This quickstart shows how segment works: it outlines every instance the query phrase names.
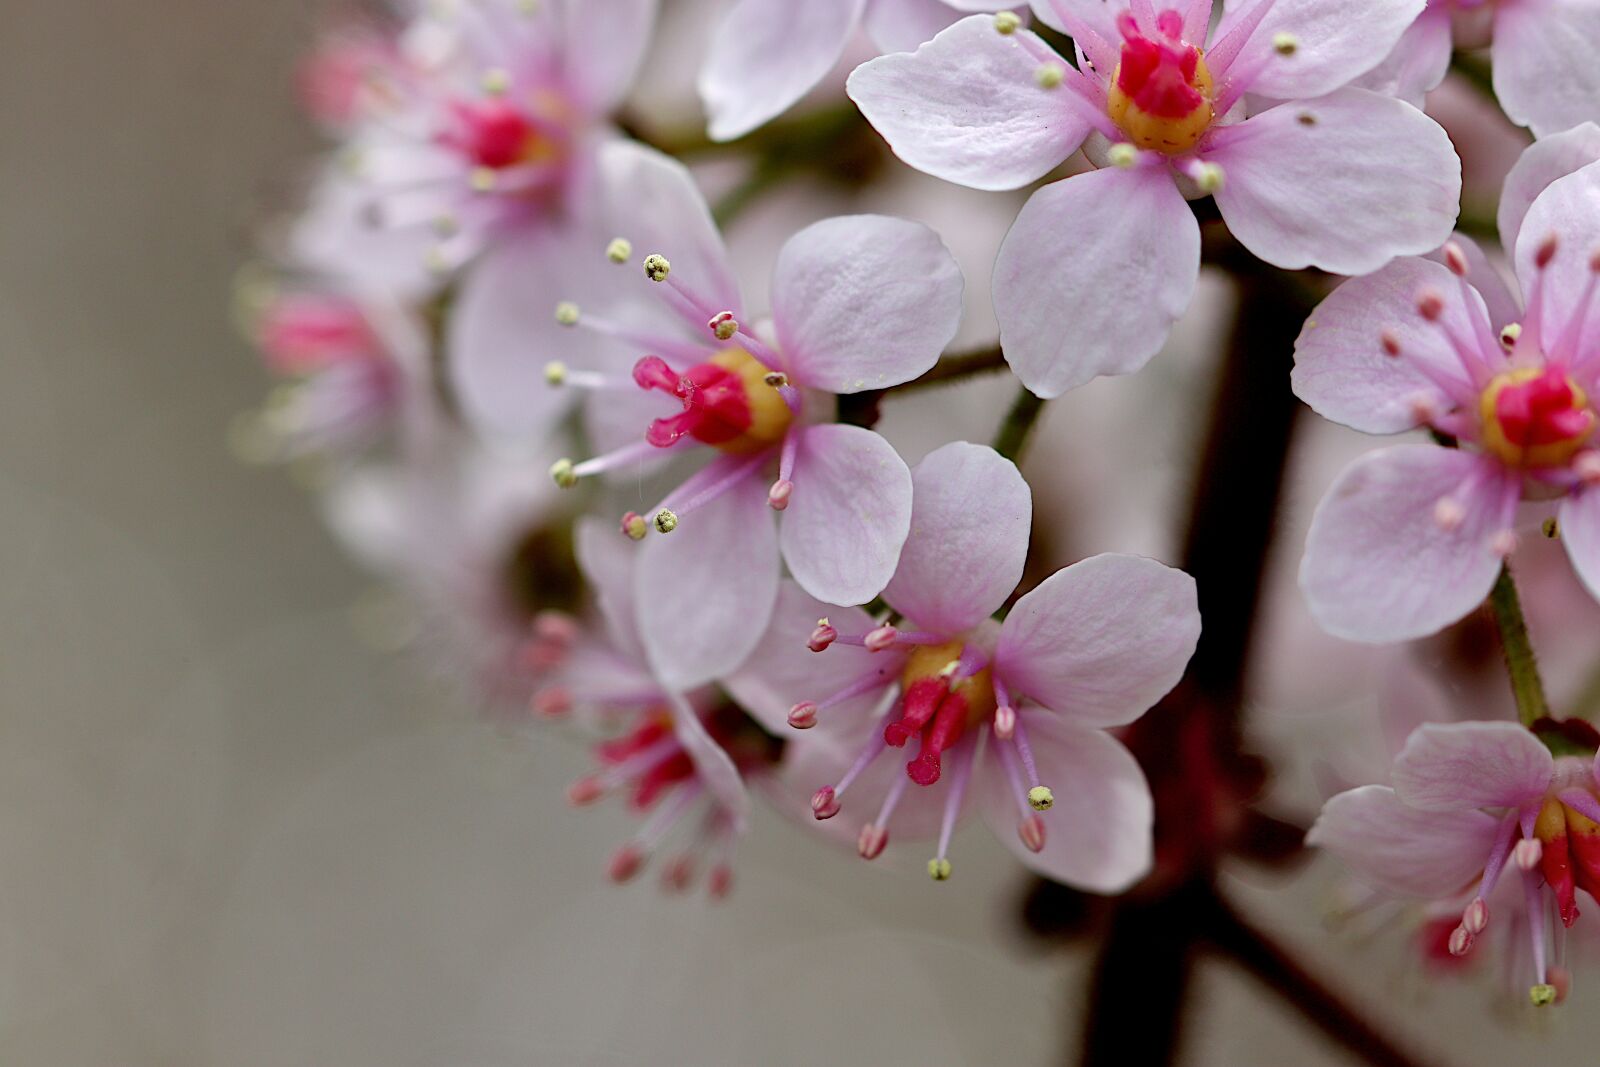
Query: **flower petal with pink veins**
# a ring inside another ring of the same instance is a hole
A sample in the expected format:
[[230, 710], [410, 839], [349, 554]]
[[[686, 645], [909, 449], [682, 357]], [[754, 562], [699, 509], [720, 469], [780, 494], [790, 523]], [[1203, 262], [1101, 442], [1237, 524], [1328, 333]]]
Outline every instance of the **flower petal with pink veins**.
[[779, 524], [783, 555], [796, 581], [808, 592], [828, 602], [843, 605], [864, 604], [878, 595], [892, 578], [911, 524], [913, 501], [912, 474], [894, 448], [877, 433], [856, 426], [829, 424], [802, 428], [793, 473], [794, 492]]
[[638, 631], [635, 595], [635, 569], [639, 549], [626, 538], [619, 536], [616, 524], [586, 515], [578, 520], [574, 528], [575, 554], [580, 571], [594, 592], [597, 605], [612, 643], [631, 660], [642, 661], [646, 658]]
[[[635, 582], [641, 637], [653, 669], [669, 689], [689, 690], [736, 669], [756, 646], [770, 621], [779, 582], [779, 554], [773, 518], [767, 503], [767, 487], [752, 475], [712, 502], [683, 517], [678, 528], [671, 535], [652, 532], [640, 547]], [[740, 464], [744, 457], [729, 457], [717, 463]]]
[[[1506, 325], [1522, 321], [1523, 311], [1520, 299], [1513, 291], [1509, 271], [1511, 266], [1498, 256], [1492, 261], [1476, 240], [1458, 231], [1450, 240], [1462, 252], [1467, 264], [1467, 279], [1486, 306], [1494, 333], [1497, 337]], [[1447, 254], [1445, 248], [1441, 248], [1423, 258], [1447, 266]]]
[[1522, 725], [1507, 722], [1426, 723], [1413, 732], [1394, 761], [1391, 778], [1397, 796], [1408, 805], [1426, 811], [1454, 811], [1484, 808], [1515, 808], [1541, 797], [1550, 786], [1555, 764], [1549, 749]]
[[[651, 148], [629, 141], [615, 141], [602, 146], [599, 155], [599, 177], [605, 192], [606, 223], [614, 229], [591, 254], [610, 269], [613, 288], [621, 282], [640, 284], [637, 264], [644, 255], [661, 254], [669, 260], [673, 273], [687, 289], [720, 310], [740, 311], [740, 292], [721, 234], [693, 177], [682, 163]], [[621, 268], [606, 261], [604, 241], [616, 236], [624, 237], [632, 244], [635, 259]], [[627, 271], [628, 277], [618, 278], [617, 271]]]
[[838, 61], [863, 12], [867, 0], [739, 0], [715, 29], [698, 81], [699, 92], [710, 117], [709, 131], [713, 140], [726, 141], [743, 136], [787, 110], [817, 84]]
[[953, 636], [978, 624], [1000, 608], [1021, 579], [1027, 553], [1032, 517], [1031, 492], [1015, 465], [988, 447], [957, 441], [932, 452], [913, 469], [913, 505], [911, 525], [894, 578], [883, 592], [884, 598], [919, 628]]
[[1191, 211], [1164, 168], [1147, 166], [1129, 171], [1112, 168], [1076, 175], [1041, 189], [1029, 199], [1001, 246], [993, 274], [993, 297], [1006, 359], [1020, 380], [1037, 395], [1050, 399], [1101, 376], [1127, 374], [1141, 369], [1163, 346], [1175, 321], [1188, 308], [1199, 276], [1200, 233]]
[[1465, 616], [1487, 598], [1503, 562], [1491, 543], [1508, 521], [1504, 501], [1514, 489], [1497, 463], [1471, 453], [1425, 444], [1406, 444], [1370, 452], [1349, 465], [1331, 487], [1314, 514], [1300, 570], [1300, 583], [1314, 618], [1332, 635], [1366, 643], [1398, 642], [1430, 635]]
[[529, 225], [496, 245], [468, 270], [448, 323], [449, 374], [464, 412], [477, 429], [491, 436], [541, 442], [570, 408], [573, 393], [550, 386], [544, 374], [548, 362], [559, 359], [581, 367], [606, 362], [614, 345], [600, 335], [559, 326], [554, 315], [557, 302], [566, 299], [581, 301], [607, 292], [614, 279], [606, 278], [603, 250], [592, 247], [600, 238], [585, 227], [562, 228]]
[[[1345, 3], [1316, 0], [1230, 0], [1212, 42], [1219, 42], [1232, 28], [1264, 4], [1271, 6], [1230, 69], [1246, 78], [1247, 91], [1261, 97], [1282, 100], [1304, 99], [1326, 94], [1371, 71], [1388, 57], [1427, 5], [1424, 0], [1362, 0], [1358, 17]], [[1284, 56], [1277, 49], [1285, 34], [1294, 41], [1292, 53]]]
[[1559, 524], [1562, 542], [1572, 564], [1584, 586], [1595, 599], [1600, 599], [1600, 490], [1589, 485], [1572, 493], [1562, 502], [1559, 512]]
[[869, 0], [863, 19], [864, 30], [882, 53], [911, 52], [961, 18], [964, 13], [974, 11], [993, 11], [998, 5], [991, 0]]
[[[1418, 297], [1429, 290], [1444, 299], [1443, 325], [1462, 338], [1474, 335], [1468, 299], [1487, 315], [1477, 292], [1464, 299], [1458, 280], [1445, 267], [1426, 259], [1407, 257], [1392, 262], [1371, 275], [1346, 281], [1319, 305], [1305, 323], [1297, 341], [1291, 382], [1294, 393], [1325, 418], [1367, 433], [1386, 434], [1412, 429], [1427, 421], [1417, 416], [1417, 402], [1423, 401], [1440, 411], [1476, 402], [1477, 394], [1468, 371], [1438, 324], [1427, 322], [1418, 311]], [[1399, 345], [1401, 355], [1390, 355], [1384, 348], [1385, 336]], [[1448, 390], [1435, 383], [1441, 379], [1454, 385]]]
[[1600, 127], [1591, 121], [1537, 141], [1523, 152], [1505, 180], [1498, 212], [1498, 229], [1503, 249], [1515, 251], [1525, 218], [1531, 206], [1552, 183], [1600, 159]]
[[935, 232], [921, 224], [874, 214], [825, 219], [804, 229], [786, 242], [779, 254], [772, 281], [772, 314], [784, 368], [799, 385], [840, 394], [884, 388], [914, 379], [931, 368], [959, 329], [963, 306], [964, 279], [956, 261]]
[[1524, 293], [1531, 293], [1540, 247], [1552, 235], [1558, 239], [1557, 251], [1546, 272], [1542, 321], [1545, 338], [1552, 341], [1560, 337], [1570, 320], [1588, 305], [1589, 261], [1600, 249], [1600, 163], [1591, 163], [1553, 182], [1536, 198], [1523, 221], [1515, 252], [1516, 273]]
[[1529, 127], [1538, 138], [1573, 127], [1600, 116], [1600, 63], [1596, 63], [1596, 49], [1600, 42], [1600, 5], [1590, 0], [1550, 0], [1544, 3], [1506, 3], [1497, 6], [1492, 51], [1494, 92], [1505, 113], [1518, 124]]
[[[840, 633], [863, 634], [876, 626], [871, 617], [861, 609], [828, 605], [811, 596], [792, 581], [782, 582], [771, 624], [743, 666], [721, 680], [730, 695], [768, 730], [787, 738], [795, 736], [787, 721], [790, 708], [803, 701], [821, 702], [856, 682], [877, 675], [886, 685], [898, 680], [904, 657], [892, 652], [872, 653], [862, 647], [835, 643], [819, 654], [808, 649], [808, 642], [820, 619], [826, 618]], [[882, 690], [874, 690], [819, 713], [819, 722], [825, 725], [836, 720], [856, 721], [865, 717], [882, 697]], [[811, 782], [808, 789], [814, 791], [822, 782]]]
[[673, 692], [671, 696], [674, 733], [679, 743], [689, 755], [697, 776], [714, 799], [734, 818], [736, 825], [742, 829], [749, 812], [750, 804], [748, 791], [732, 759], [710, 735], [694, 709], [683, 696]]
[[976, 785], [982, 813], [995, 834], [1032, 870], [1073, 887], [1109, 895], [1127, 889], [1150, 871], [1153, 860], [1153, 803], [1148, 784], [1137, 762], [1122, 744], [1104, 732], [1079, 726], [1047, 712], [1023, 711], [1023, 720], [1041, 781], [1053, 791], [1054, 805], [1041, 816], [1046, 828], [1045, 848], [1037, 854], [1027, 849], [1016, 832], [1021, 815], [1017, 794], [996, 753], [986, 752]]
[[1038, 56], [1051, 54], [1048, 45], [1028, 30], [999, 35], [990, 16], [974, 16], [956, 23], [911, 53], [886, 55], [858, 67], [847, 81], [847, 92], [901, 160], [918, 170], [961, 185], [984, 190], [1017, 189], [1043, 176], [1074, 152], [1091, 128], [1064, 96], [1071, 88], [1043, 89], [1037, 84]]
[[1202, 628], [1194, 579], [1184, 572], [1142, 557], [1106, 554], [1083, 560], [1052, 575], [1014, 604], [1003, 625], [995, 660], [995, 671], [1015, 696], [1026, 696], [1079, 726], [1121, 726], [1138, 718], [1178, 683], [1196, 646]]
[[1460, 208], [1461, 166], [1448, 135], [1437, 123], [1409, 104], [1365, 90], [1345, 89], [1315, 100], [1279, 105], [1220, 131], [1204, 159], [1223, 167], [1224, 181], [1214, 198], [1231, 231], [1254, 255], [1286, 270], [1314, 266], [1334, 273], [1357, 275], [1371, 272], [1398, 255], [1423, 255], [1448, 240]]
[[1432, 900], [1456, 896], [1481, 873], [1489, 857], [1497, 829], [1497, 819], [1476, 810], [1443, 812], [1423, 811], [1403, 803], [1392, 788], [1370, 784], [1329, 798], [1306, 838], [1307, 845], [1329, 850], [1360, 878], [1381, 891], [1408, 898]]

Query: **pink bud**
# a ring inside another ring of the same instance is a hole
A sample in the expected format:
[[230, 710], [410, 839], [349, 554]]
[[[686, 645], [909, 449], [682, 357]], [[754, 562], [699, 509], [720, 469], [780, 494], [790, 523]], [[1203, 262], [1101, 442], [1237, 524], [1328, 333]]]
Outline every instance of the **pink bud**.
[[1542, 843], [1536, 838], [1525, 838], [1518, 841], [1512, 852], [1513, 861], [1520, 871], [1528, 872], [1536, 869], [1540, 866], [1542, 859]]
[[818, 708], [816, 702], [802, 701], [792, 706], [787, 717], [788, 724], [794, 729], [803, 730], [810, 729], [816, 725]]
[[1462, 926], [1471, 934], [1475, 936], [1483, 931], [1487, 927], [1490, 915], [1487, 903], [1482, 898], [1477, 898], [1470, 902], [1463, 913]]
[[864, 640], [865, 647], [870, 651], [875, 652], [882, 651], [892, 647], [899, 633], [894, 626], [889, 624], [885, 624], [867, 633]]
[[627, 882], [634, 877], [643, 866], [645, 855], [637, 846], [630, 843], [623, 846], [612, 856], [608, 868], [608, 877], [614, 882], [619, 884]]
[[1042, 817], [1034, 813], [1021, 820], [1018, 826], [1019, 837], [1027, 848], [1031, 851], [1037, 853], [1042, 851], [1046, 843], [1046, 829]]
[[821, 619], [808, 640], [808, 648], [813, 652], [822, 652], [838, 639], [838, 631], [825, 619]]
[[1474, 938], [1471, 932], [1464, 926], [1457, 926], [1451, 934], [1448, 940], [1448, 950], [1452, 956], [1462, 957], [1468, 954], [1473, 946]]
[[667, 864], [662, 873], [662, 887], [668, 891], [679, 892], [686, 891], [693, 881], [693, 857], [688, 855], [677, 856]]
[[539, 715], [551, 718], [558, 718], [570, 712], [573, 706], [573, 701], [570, 691], [561, 686], [550, 686], [535, 693], [532, 702], [532, 708]]
[[1456, 241], [1450, 241], [1443, 248], [1446, 266], [1457, 276], [1464, 277], [1469, 273], [1469, 262], [1463, 249]]
[[869, 823], [863, 826], [858, 837], [858, 852], [862, 858], [870, 860], [878, 857], [883, 852], [888, 840], [888, 829]]
[[575, 806], [583, 806], [594, 802], [602, 797], [605, 792], [605, 787], [599, 779], [589, 775], [576, 781], [568, 789], [567, 794], [568, 802]]
[[1541, 242], [1536, 251], [1535, 260], [1535, 266], [1541, 270], [1547, 267], [1553, 260], [1559, 248], [1559, 238], [1555, 233], [1551, 233]]
[[811, 806], [815, 820], [819, 821], [829, 819], [836, 815], [839, 811], [841, 806], [836, 797], [834, 788], [830, 786], [825, 786], [816, 791], [811, 801]]
[[1009, 706], [1001, 706], [996, 709], [994, 716], [993, 727], [996, 737], [1002, 740], [1009, 740], [1014, 736], [1017, 718], [1016, 710]]
[[1600, 484], [1600, 453], [1592, 449], [1588, 449], [1578, 454], [1573, 461], [1573, 472], [1587, 484]]
[[776, 511], [784, 511], [788, 506], [794, 491], [794, 485], [792, 481], [781, 478], [771, 486], [768, 496], [769, 506]]
[[1431, 322], [1437, 322], [1442, 316], [1445, 306], [1443, 298], [1439, 293], [1433, 290], [1426, 290], [1418, 296], [1417, 308], [1423, 318]]
[[710, 873], [708, 884], [709, 895], [715, 900], [724, 900], [731, 891], [733, 883], [733, 873], [730, 867], [724, 864], [718, 864]]
[[1559, 1004], [1564, 1002], [1570, 990], [1572, 978], [1571, 973], [1567, 968], [1559, 966], [1550, 966], [1546, 975], [1547, 983], [1554, 987], [1556, 994], [1555, 1003]]
[[1386, 330], [1381, 334], [1380, 341], [1386, 355], [1392, 358], [1398, 358], [1402, 353], [1402, 347], [1398, 335], [1391, 330]]

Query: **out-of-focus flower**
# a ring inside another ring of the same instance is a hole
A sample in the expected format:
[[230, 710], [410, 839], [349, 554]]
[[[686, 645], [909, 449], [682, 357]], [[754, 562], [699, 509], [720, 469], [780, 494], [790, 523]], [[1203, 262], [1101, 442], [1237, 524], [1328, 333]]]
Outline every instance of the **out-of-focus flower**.
[[1563, 927], [1571, 927], [1578, 917], [1576, 894], [1580, 888], [1594, 897], [1600, 889], [1600, 805], [1594, 755], [1556, 757], [1533, 732], [1511, 723], [1426, 724], [1414, 732], [1394, 762], [1391, 787], [1365, 786], [1330, 799], [1307, 841], [1331, 850], [1374, 885], [1400, 896], [1432, 900], [1452, 897], [1477, 882], [1449, 942], [1452, 953], [1463, 956], [1490, 922], [1489, 898], [1509, 862], [1521, 871], [1534, 964], [1533, 1001], [1548, 1005], [1564, 992], [1565, 975], [1554, 981], [1548, 966], [1543, 886], [1550, 888]]
[[1426, 259], [1402, 259], [1369, 277], [1347, 282], [1314, 312], [1298, 342], [1293, 383], [1297, 395], [1326, 417], [1365, 432], [1390, 434], [1425, 426], [1461, 445], [1400, 444], [1369, 454], [1347, 468], [1320, 504], [1308, 537], [1300, 578], [1313, 612], [1329, 632], [1358, 641], [1381, 642], [1423, 637], [1460, 618], [1484, 601], [1515, 542], [1519, 503], [1560, 497], [1559, 530], [1575, 567], [1591, 592], [1600, 593], [1600, 496], [1589, 488], [1600, 480], [1600, 454], [1590, 445], [1597, 419], [1591, 400], [1600, 386], [1600, 349], [1589, 326], [1600, 272], [1600, 163], [1600, 129], [1590, 125], [1535, 144], [1509, 176], [1500, 214], [1502, 239], [1515, 253], [1516, 274], [1528, 299], [1525, 313], [1479, 251], [1463, 239], [1446, 246], [1445, 265]]
[[310, 456], [343, 458], [377, 441], [394, 424], [406, 402], [428, 386], [427, 339], [424, 324], [397, 302], [372, 296], [359, 296], [329, 288], [288, 288], [269, 283], [261, 287], [247, 282], [241, 288], [240, 299], [246, 328], [271, 372], [283, 379], [251, 426], [251, 450], [273, 459], [286, 460]]
[[959, 325], [963, 284], [959, 269], [936, 235], [921, 225], [874, 215], [834, 219], [815, 224], [785, 243], [774, 270], [771, 326], [754, 324], [745, 314], [718, 233], [683, 168], [648, 150], [620, 144], [606, 148], [602, 165], [610, 181], [654, 217], [611, 247], [619, 264], [646, 250], [643, 280], [631, 269], [624, 275], [661, 316], [658, 326], [635, 330], [564, 304], [560, 319], [632, 350], [631, 376], [558, 364], [548, 368], [551, 383], [587, 390], [590, 436], [628, 441], [605, 455], [579, 463], [561, 461], [551, 471], [559, 485], [644, 462], [698, 443], [723, 454], [667, 495], [647, 517], [631, 512], [622, 520], [625, 533], [642, 541], [638, 594], [645, 647], [661, 676], [683, 687], [702, 683], [737, 666], [765, 629], [777, 591], [780, 555], [803, 588], [834, 603], [862, 604], [876, 596], [892, 576], [911, 518], [910, 472], [889, 444], [870, 430], [833, 423], [835, 396], [904, 383], [931, 368]]
[[[992, 621], [1023, 574], [1032, 512], [1028, 487], [1011, 463], [985, 447], [956, 442], [937, 450], [917, 465], [913, 530], [885, 596], [902, 622], [877, 624], [859, 609], [829, 607], [790, 587], [772, 629], [745, 667], [727, 680], [729, 690], [768, 727], [823, 728], [792, 743], [790, 779], [806, 767], [830, 780], [810, 798], [819, 821], [838, 815], [847, 792], [877, 794], [883, 806], [860, 830], [857, 850], [868, 859], [882, 853], [893, 825], [912, 836], [936, 830], [940, 841], [928, 871], [938, 881], [950, 876], [949, 840], [973, 783], [986, 819], [1027, 864], [1069, 884], [1103, 892], [1120, 891], [1145, 873], [1151, 862], [1152, 798], [1135, 760], [1105, 729], [1132, 722], [1177, 683], [1195, 646], [1200, 626], [1192, 578], [1151, 560], [1106, 554], [1063, 569], [1017, 601], [1002, 624]], [[886, 753], [914, 740], [920, 751], [906, 764]]]
[[1421, 95], [1439, 85], [1448, 69], [1453, 48], [1476, 48], [1490, 41], [1495, 95], [1509, 117], [1542, 137], [1600, 117], [1600, 67], [1593, 60], [1600, 43], [1600, 6], [1589, 0], [1432, 0], [1386, 60], [1359, 83], [1419, 103]]
[[913, 49], [970, 11], [992, 11], [1003, 5], [995, 0], [805, 0], [738, 0], [714, 31], [699, 79], [699, 90], [710, 119], [709, 134], [718, 141], [733, 140], [761, 126], [793, 106], [834, 67], [859, 25], [883, 53]]
[[[1413, 106], [1375, 93], [1341, 86], [1373, 67], [1421, 9], [1421, 0], [1378, 0], [1352, 14], [1331, 0], [1231, 4], [1207, 46], [1210, 0], [1163, 9], [1090, 0], [1039, 0], [1039, 17], [1073, 35], [1079, 54], [1075, 68], [1014, 19], [975, 16], [961, 21], [912, 54], [881, 57], [858, 68], [849, 81], [849, 93], [904, 161], [937, 177], [984, 189], [1014, 189], [1043, 177], [1081, 145], [1099, 169], [1046, 187], [1030, 198], [1002, 248], [994, 277], [994, 298], [1007, 357], [1020, 378], [1040, 396], [1054, 396], [1100, 375], [1129, 373], [1149, 362], [1192, 297], [1200, 264], [1200, 230], [1184, 198], [1212, 195], [1235, 237], [1255, 255], [1280, 267], [1362, 274], [1401, 254], [1420, 254], [1443, 243], [1457, 214], [1460, 166], [1445, 132]], [[1292, 101], [1252, 112], [1249, 98]]]
[[574, 804], [589, 804], [610, 793], [627, 791], [631, 810], [651, 814], [612, 858], [608, 874], [618, 882], [632, 878], [675, 829], [698, 816], [698, 827], [662, 871], [665, 887], [687, 889], [699, 865], [709, 865], [708, 890], [715, 897], [726, 895], [732, 884], [732, 849], [746, 828], [749, 801], [743, 777], [768, 774], [783, 746], [709, 687], [685, 695], [662, 683], [647, 667], [637, 625], [633, 586], [634, 555], [607, 524], [587, 518], [576, 527], [578, 565], [594, 591], [607, 636], [603, 641], [577, 630], [550, 658], [551, 672], [533, 698], [533, 709], [547, 716], [574, 716], [611, 736], [594, 747], [598, 768], [572, 785], [567, 794]]

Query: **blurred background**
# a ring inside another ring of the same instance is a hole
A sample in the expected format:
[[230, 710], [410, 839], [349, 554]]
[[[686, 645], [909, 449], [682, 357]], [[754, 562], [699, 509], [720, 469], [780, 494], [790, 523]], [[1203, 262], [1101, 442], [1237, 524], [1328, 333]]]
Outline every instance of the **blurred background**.
[[[437, 1067], [444, 1065], [1069, 1062], [1087, 975], [1087, 951], [1039, 943], [1020, 924], [1025, 874], [982, 830], [964, 834], [951, 883], [853, 861], [767, 810], [741, 854], [734, 897], [720, 905], [604, 882], [604, 859], [629, 826], [618, 810], [569, 811], [562, 788], [588, 764], [580, 747], [555, 736], [521, 737], [482, 721], [455, 689], [358, 636], [372, 584], [342, 554], [307, 495], [280, 471], [240, 464], [225, 447], [231, 420], [260, 401], [266, 379], [230, 322], [231, 285], [264, 215], [286, 207], [318, 142], [296, 111], [292, 69], [328, 8], [314, 0], [0, 0], [0, 777], [0, 1062], [23, 1065]], [[1325, 928], [1334, 871], [1320, 863], [1292, 875], [1234, 871], [1229, 892], [1410, 1043], [1442, 1063], [1581, 1062], [1592, 1043], [1593, 976], [1579, 972], [1577, 1004], [1530, 1027], [1525, 1013], [1493, 1011], [1502, 987], [1430, 982], [1401, 934], [1362, 943]], [[1202, 963], [1184, 1060], [1192, 1065], [1349, 1064], [1248, 978]], [[673, 40], [697, 40], [706, 13], [671, 1]], [[782, 203], [747, 217], [748, 243], [786, 224]], [[1051, 426], [1070, 426], [1120, 387], [1106, 382], [1096, 401], [1061, 404]], [[891, 208], [949, 192], [935, 181], [906, 179]], [[1333, 468], [1290, 488], [1294, 525]], [[1163, 372], [1178, 396], [1202, 362], [1176, 356]], [[1163, 537], [1134, 531], [1118, 549]], [[993, 336], [981, 314], [969, 333]]]

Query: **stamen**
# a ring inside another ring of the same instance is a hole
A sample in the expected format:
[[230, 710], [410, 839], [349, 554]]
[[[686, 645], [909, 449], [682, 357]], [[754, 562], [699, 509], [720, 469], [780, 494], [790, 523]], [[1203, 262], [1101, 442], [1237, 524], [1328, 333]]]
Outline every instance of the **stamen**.
[[1559, 248], [1559, 237], [1553, 233], [1545, 238], [1536, 251], [1534, 259], [1536, 274], [1531, 284], [1523, 320], [1523, 326], [1531, 346], [1541, 347], [1545, 334], [1543, 316], [1547, 284], [1545, 271], [1553, 260]]
[[740, 332], [740, 325], [731, 311], [724, 311], [713, 317], [708, 323], [707, 326], [718, 340], [727, 341]]
[[977, 745], [975, 740], [956, 754], [956, 762], [944, 808], [936, 857], [929, 865], [930, 876], [937, 881], [944, 881], [950, 877], [951, 865], [947, 857], [949, 843], [960, 812], [976, 755]]
[[631, 539], [635, 541], [643, 540], [648, 533], [649, 525], [644, 517], [635, 512], [629, 511], [623, 516], [620, 523], [622, 532]]
[[1546, 955], [1546, 925], [1545, 902], [1541, 893], [1539, 875], [1528, 871], [1523, 876], [1529, 934], [1532, 942], [1534, 970], [1534, 983], [1530, 989], [1530, 998], [1536, 1006], [1546, 1006], [1554, 1001], [1554, 989], [1547, 984]]
[[821, 618], [808, 640], [808, 648], [813, 652], [819, 653], [827, 649], [838, 637], [838, 631], [831, 624], [827, 618]]
[[1011, 36], [1021, 25], [1021, 20], [1014, 12], [1003, 11], [995, 14], [993, 23], [996, 32], [1003, 36]]
[[655, 517], [655, 526], [661, 533], [669, 533], [676, 529], [681, 519], [697, 510], [710, 504], [738, 485], [766, 461], [766, 453], [761, 453], [751, 457], [728, 457], [717, 460], [689, 478], [663, 502]]
[[1465, 278], [1469, 273], [1469, 262], [1465, 252], [1461, 245], [1454, 240], [1446, 243], [1443, 250], [1446, 266], [1458, 277]]
[[1464, 957], [1470, 952], [1475, 939], [1473, 934], [1463, 925], [1459, 925], [1452, 932], [1448, 940], [1447, 947], [1450, 954], [1456, 957]]
[[768, 499], [769, 507], [775, 511], [783, 511], [787, 508], [794, 491], [794, 483], [788, 479], [780, 478], [769, 488]]
[[814, 727], [817, 721], [818, 706], [815, 702], [803, 701], [793, 705], [787, 716], [787, 722], [790, 727], [802, 730]]
[[624, 264], [631, 258], [633, 251], [632, 244], [626, 238], [618, 237], [610, 242], [606, 251], [607, 258], [613, 263], [620, 265]]
[[877, 723], [869, 733], [865, 743], [850, 767], [836, 784], [819, 789], [812, 799], [812, 809], [815, 818], [819, 820], [830, 818], [840, 810], [839, 800], [859, 776], [884, 749], [883, 727], [892, 717], [895, 704], [896, 693], [891, 689], [885, 696], [875, 716]]

